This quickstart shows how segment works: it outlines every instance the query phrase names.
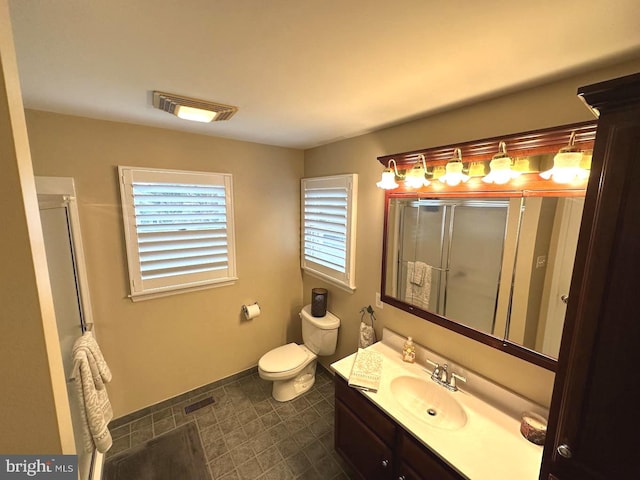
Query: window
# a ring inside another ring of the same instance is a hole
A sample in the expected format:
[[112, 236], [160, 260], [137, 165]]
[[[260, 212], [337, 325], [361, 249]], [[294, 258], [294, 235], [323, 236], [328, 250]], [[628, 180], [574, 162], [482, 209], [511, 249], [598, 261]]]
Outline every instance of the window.
[[223, 174], [125, 167], [119, 167], [119, 172], [131, 292], [131, 299], [137, 300], [232, 283], [236, 278], [232, 197], [232, 175]]
[[355, 241], [357, 185], [357, 174], [302, 179], [302, 246], [301, 265], [304, 270], [312, 275], [317, 276], [350, 291], [355, 291]]

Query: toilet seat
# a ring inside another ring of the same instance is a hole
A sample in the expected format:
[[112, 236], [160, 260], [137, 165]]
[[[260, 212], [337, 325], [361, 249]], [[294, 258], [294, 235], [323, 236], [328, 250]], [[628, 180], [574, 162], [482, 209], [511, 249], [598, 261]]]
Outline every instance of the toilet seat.
[[295, 343], [290, 343], [276, 348], [268, 352], [260, 358], [258, 365], [263, 372], [272, 373], [283, 374], [292, 370], [295, 370], [302, 366], [309, 358], [309, 350]]

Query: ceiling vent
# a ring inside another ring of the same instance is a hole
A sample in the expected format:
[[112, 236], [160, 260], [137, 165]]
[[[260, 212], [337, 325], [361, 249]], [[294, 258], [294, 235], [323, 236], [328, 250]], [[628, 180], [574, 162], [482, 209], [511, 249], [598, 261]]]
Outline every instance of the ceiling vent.
[[238, 111], [238, 107], [205, 101], [163, 92], [153, 91], [153, 106], [183, 119], [201, 122], [207, 122], [228, 120]]

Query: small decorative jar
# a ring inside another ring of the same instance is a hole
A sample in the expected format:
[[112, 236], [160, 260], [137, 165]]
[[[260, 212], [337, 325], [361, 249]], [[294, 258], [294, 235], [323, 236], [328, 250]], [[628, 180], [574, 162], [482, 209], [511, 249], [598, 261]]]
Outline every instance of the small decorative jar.
[[311, 313], [313, 317], [323, 317], [326, 315], [327, 307], [327, 301], [328, 291], [323, 288], [313, 288], [312, 291], [311, 309]]

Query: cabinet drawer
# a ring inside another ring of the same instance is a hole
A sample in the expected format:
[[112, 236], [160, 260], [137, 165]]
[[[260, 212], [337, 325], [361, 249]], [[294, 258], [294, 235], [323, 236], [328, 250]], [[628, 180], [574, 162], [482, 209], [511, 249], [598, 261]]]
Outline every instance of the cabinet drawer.
[[461, 480], [461, 476], [442, 461], [426, 447], [409, 434], [403, 430], [398, 434], [398, 442], [397, 455], [401, 459], [400, 470], [404, 464], [409, 466], [406, 472], [402, 471], [399, 472], [399, 479], [403, 476], [405, 480], [417, 479], [440, 480]]
[[374, 405], [358, 391], [348, 386], [347, 382], [336, 374], [334, 377], [336, 402], [341, 401], [360, 418], [360, 420], [384, 442], [389, 446], [393, 446], [395, 442], [396, 426], [383, 412]]

